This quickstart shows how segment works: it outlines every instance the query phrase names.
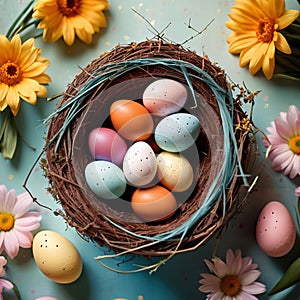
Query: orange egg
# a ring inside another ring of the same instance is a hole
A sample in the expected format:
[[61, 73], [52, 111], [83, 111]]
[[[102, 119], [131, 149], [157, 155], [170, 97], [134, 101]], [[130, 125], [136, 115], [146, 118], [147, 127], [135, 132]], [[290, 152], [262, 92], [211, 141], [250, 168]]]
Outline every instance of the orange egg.
[[113, 102], [110, 108], [110, 115], [111, 121], [115, 129], [120, 135], [129, 140], [134, 141], [141, 140], [145, 140], [150, 137], [153, 132], [153, 120], [151, 115], [145, 107], [137, 102], [130, 100], [120, 100]]
[[177, 208], [177, 203], [175, 198], [172, 193], [165, 188], [158, 185], [156, 185], [149, 188], [139, 189], [135, 190], [132, 196], [131, 201], [132, 208], [136, 215], [144, 220], [149, 221], [154, 221], [163, 220], [168, 218], [173, 215]]

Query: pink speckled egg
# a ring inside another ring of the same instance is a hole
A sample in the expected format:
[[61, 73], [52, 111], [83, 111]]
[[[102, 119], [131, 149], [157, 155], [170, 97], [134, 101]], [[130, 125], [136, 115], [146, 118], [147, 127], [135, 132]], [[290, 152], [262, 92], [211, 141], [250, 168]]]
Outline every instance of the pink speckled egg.
[[271, 201], [262, 209], [258, 218], [256, 226], [256, 239], [259, 246], [264, 253], [272, 257], [280, 257], [286, 255], [293, 247], [295, 243], [296, 235], [296, 229], [292, 217], [289, 212], [287, 208], [281, 203], [277, 201]]
[[95, 128], [90, 132], [88, 142], [90, 151], [93, 156], [96, 160], [104, 160], [112, 162], [116, 164], [121, 164], [123, 160], [125, 154], [127, 150], [127, 146], [125, 141], [119, 136], [117, 132], [109, 128], [100, 127], [102, 128]]
[[180, 83], [176, 81], [169, 79], [160, 79], [150, 84], [145, 90], [143, 94], [143, 104], [152, 114], [160, 116], [166, 116], [173, 113], [178, 112], [184, 105], [187, 99], [187, 91], [185, 87]]

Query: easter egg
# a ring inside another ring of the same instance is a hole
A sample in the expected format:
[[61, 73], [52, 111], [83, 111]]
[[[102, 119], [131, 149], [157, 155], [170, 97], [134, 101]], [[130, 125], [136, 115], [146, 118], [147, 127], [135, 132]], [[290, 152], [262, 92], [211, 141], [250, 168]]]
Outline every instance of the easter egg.
[[147, 188], [136, 189], [132, 195], [131, 201], [131, 205], [134, 212], [142, 219], [146, 221], [154, 221], [163, 220], [168, 218], [174, 214], [177, 208], [177, 203], [175, 198], [173, 194], [165, 188], [158, 185]]
[[116, 165], [108, 161], [100, 160], [91, 162], [86, 166], [85, 171], [85, 178], [87, 183], [89, 187], [93, 192], [93, 193], [102, 198], [107, 199], [114, 199], [119, 197], [125, 192], [126, 188], [126, 179], [122, 170]]
[[175, 192], [181, 192], [187, 190], [192, 184], [194, 175], [192, 167], [188, 160], [184, 156], [177, 153], [161, 152], [157, 157], [157, 170], [158, 178], [163, 186], [164, 186], [169, 190]]
[[130, 100], [119, 100], [114, 102], [113, 102], [110, 108], [110, 118], [114, 128], [121, 136], [131, 141], [144, 140], [150, 137], [153, 131], [153, 120], [151, 115], [145, 107], [137, 102]]
[[41, 297], [34, 299], [37, 300], [59, 300], [57, 298], [45, 296], [46, 297]]
[[149, 184], [154, 178], [156, 174], [157, 170], [157, 166], [156, 157], [154, 151], [146, 142], [140, 141], [133, 144], [128, 150], [125, 155], [123, 163], [123, 171], [125, 176], [129, 183], [135, 186], [143, 186]]
[[79, 253], [75, 247], [68, 239], [61, 235], [53, 231], [48, 230], [44, 230], [37, 233], [34, 238], [32, 248], [33, 255], [35, 262], [42, 273], [50, 279], [55, 282], [65, 284], [70, 283], [76, 281], [79, 277], [82, 271], [82, 261]]
[[168, 116], [162, 119], [157, 125], [155, 131], [155, 140], [159, 147], [166, 151], [171, 152], [180, 152], [185, 150], [192, 146], [197, 138], [199, 134], [200, 130], [200, 123], [197, 117], [191, 114], [185, 113], [177, 113]]
[[161, 116], [165, 116], [179, 111], [184, 105], [187, 99], [187, 91], [185, 87], [180, 83], [174, 80], [168, 79], [160, 79], [150, 84], [145, 90], [143, 94], [143, 104], [149, 111], [155, 115]]
[[88, 142], [90, 151], [93, 157], [97, 160], [105, 160], [110, 161], [116, 164], [121, 164], [123, 160], [125, 154], [127, 150], [127, 146], [125, 141], [117, 134], [117, 132], [109, 128], [95, 128], [90, 132]]
[[296, 235], [296, 229], [292, 217], [289, 212], [287, 208], [281, 203], [277, 201], [271, 201], [262, 209], [259, 215], [256, 226], [256, 239], [259, 246], [264, 253], [272, 257], [280, 257], [286, 255], [293, 247], [295, 243]]

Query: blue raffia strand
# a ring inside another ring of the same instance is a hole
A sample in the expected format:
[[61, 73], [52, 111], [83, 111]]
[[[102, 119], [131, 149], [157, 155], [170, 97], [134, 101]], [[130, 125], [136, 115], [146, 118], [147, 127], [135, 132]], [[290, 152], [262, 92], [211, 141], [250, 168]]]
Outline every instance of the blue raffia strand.
[[[224, 160], [221, 169], [213, 181], [208, 191], [202, 206], [191, 216], [189, 220], [169, 232], [162, 233], [155, 236], [146, 236], [137, 234], [124, 228], [106, 216], [103, 217], [114, 226], [133, 236], [143, 239], [156, 242], [173, 241], [177, 241], [181, 242], [186, 235], [189, 229], [193, 227], [198, 221], [202, 217], [209, 212], [221, 195], [223, 202], [223, 213], [225, 216], [226, 210], [226, 188], [233, 179], [237, 166], [245, 186], [249, 186], [238, 155], [238, 147], [233, 128], [233, 114], [234, 108], [233, 97], [231, 91], [226, 91], [216, 83], [212, 77], [206, 72], [200, 68], [188, 62], [174, 59], [162, 59], [144, 58], [114, 63], [100, 67], [93, 73], [90, 81], [84, 85], [74, 97], [60, 107], [44, 121], [48, 122], [54, 117], [66, 109], [70, 107], [63, 125], [49, 142], [48, 146], [57, 139], [56, 152], [63, 136], [69, 130], [69, 126], [79, 112], [83, 109], [82, 104], [86, 97], [97, 87], [103, 83], [114, 79], [136, 68], [146, 66], [162, 65], [178, 72], [183, 73], [194, 98], [195, 104], [197, 103], [191, 80], [193, 78], [200, 80], [206, 83], [214, 94], [217, 101], [221, 117], [224, 136]], [[191, 69], [199, 75], [188, 73], [187, 69]]]

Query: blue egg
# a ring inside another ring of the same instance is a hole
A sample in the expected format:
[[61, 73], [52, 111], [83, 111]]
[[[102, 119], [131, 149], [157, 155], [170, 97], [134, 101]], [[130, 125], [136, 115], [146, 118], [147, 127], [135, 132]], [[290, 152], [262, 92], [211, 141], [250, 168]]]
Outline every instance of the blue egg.
[[192, 146], [197, 138], [199, 134], [200, 130], [200, 123], [197, 117], [191, 114], [187, 113], [178, 113], [167, 116], [160, 121], [156, 127], [155, 132], [155, 140], [158, 146], [162, 149], [166, 151], [173, 152], [180, 152], [185, 150]]
[[93, 192], [93, 193], [102, 198], [107, 199], [115, 199], [121, 196], [125, 192], [126, 188], [126, 180], [123, 172], [118, 166], [111, 162], [102, 160], [94, 161], [88, 164], [85, 169], [85, 178], [87, 183], [89, 187]]

